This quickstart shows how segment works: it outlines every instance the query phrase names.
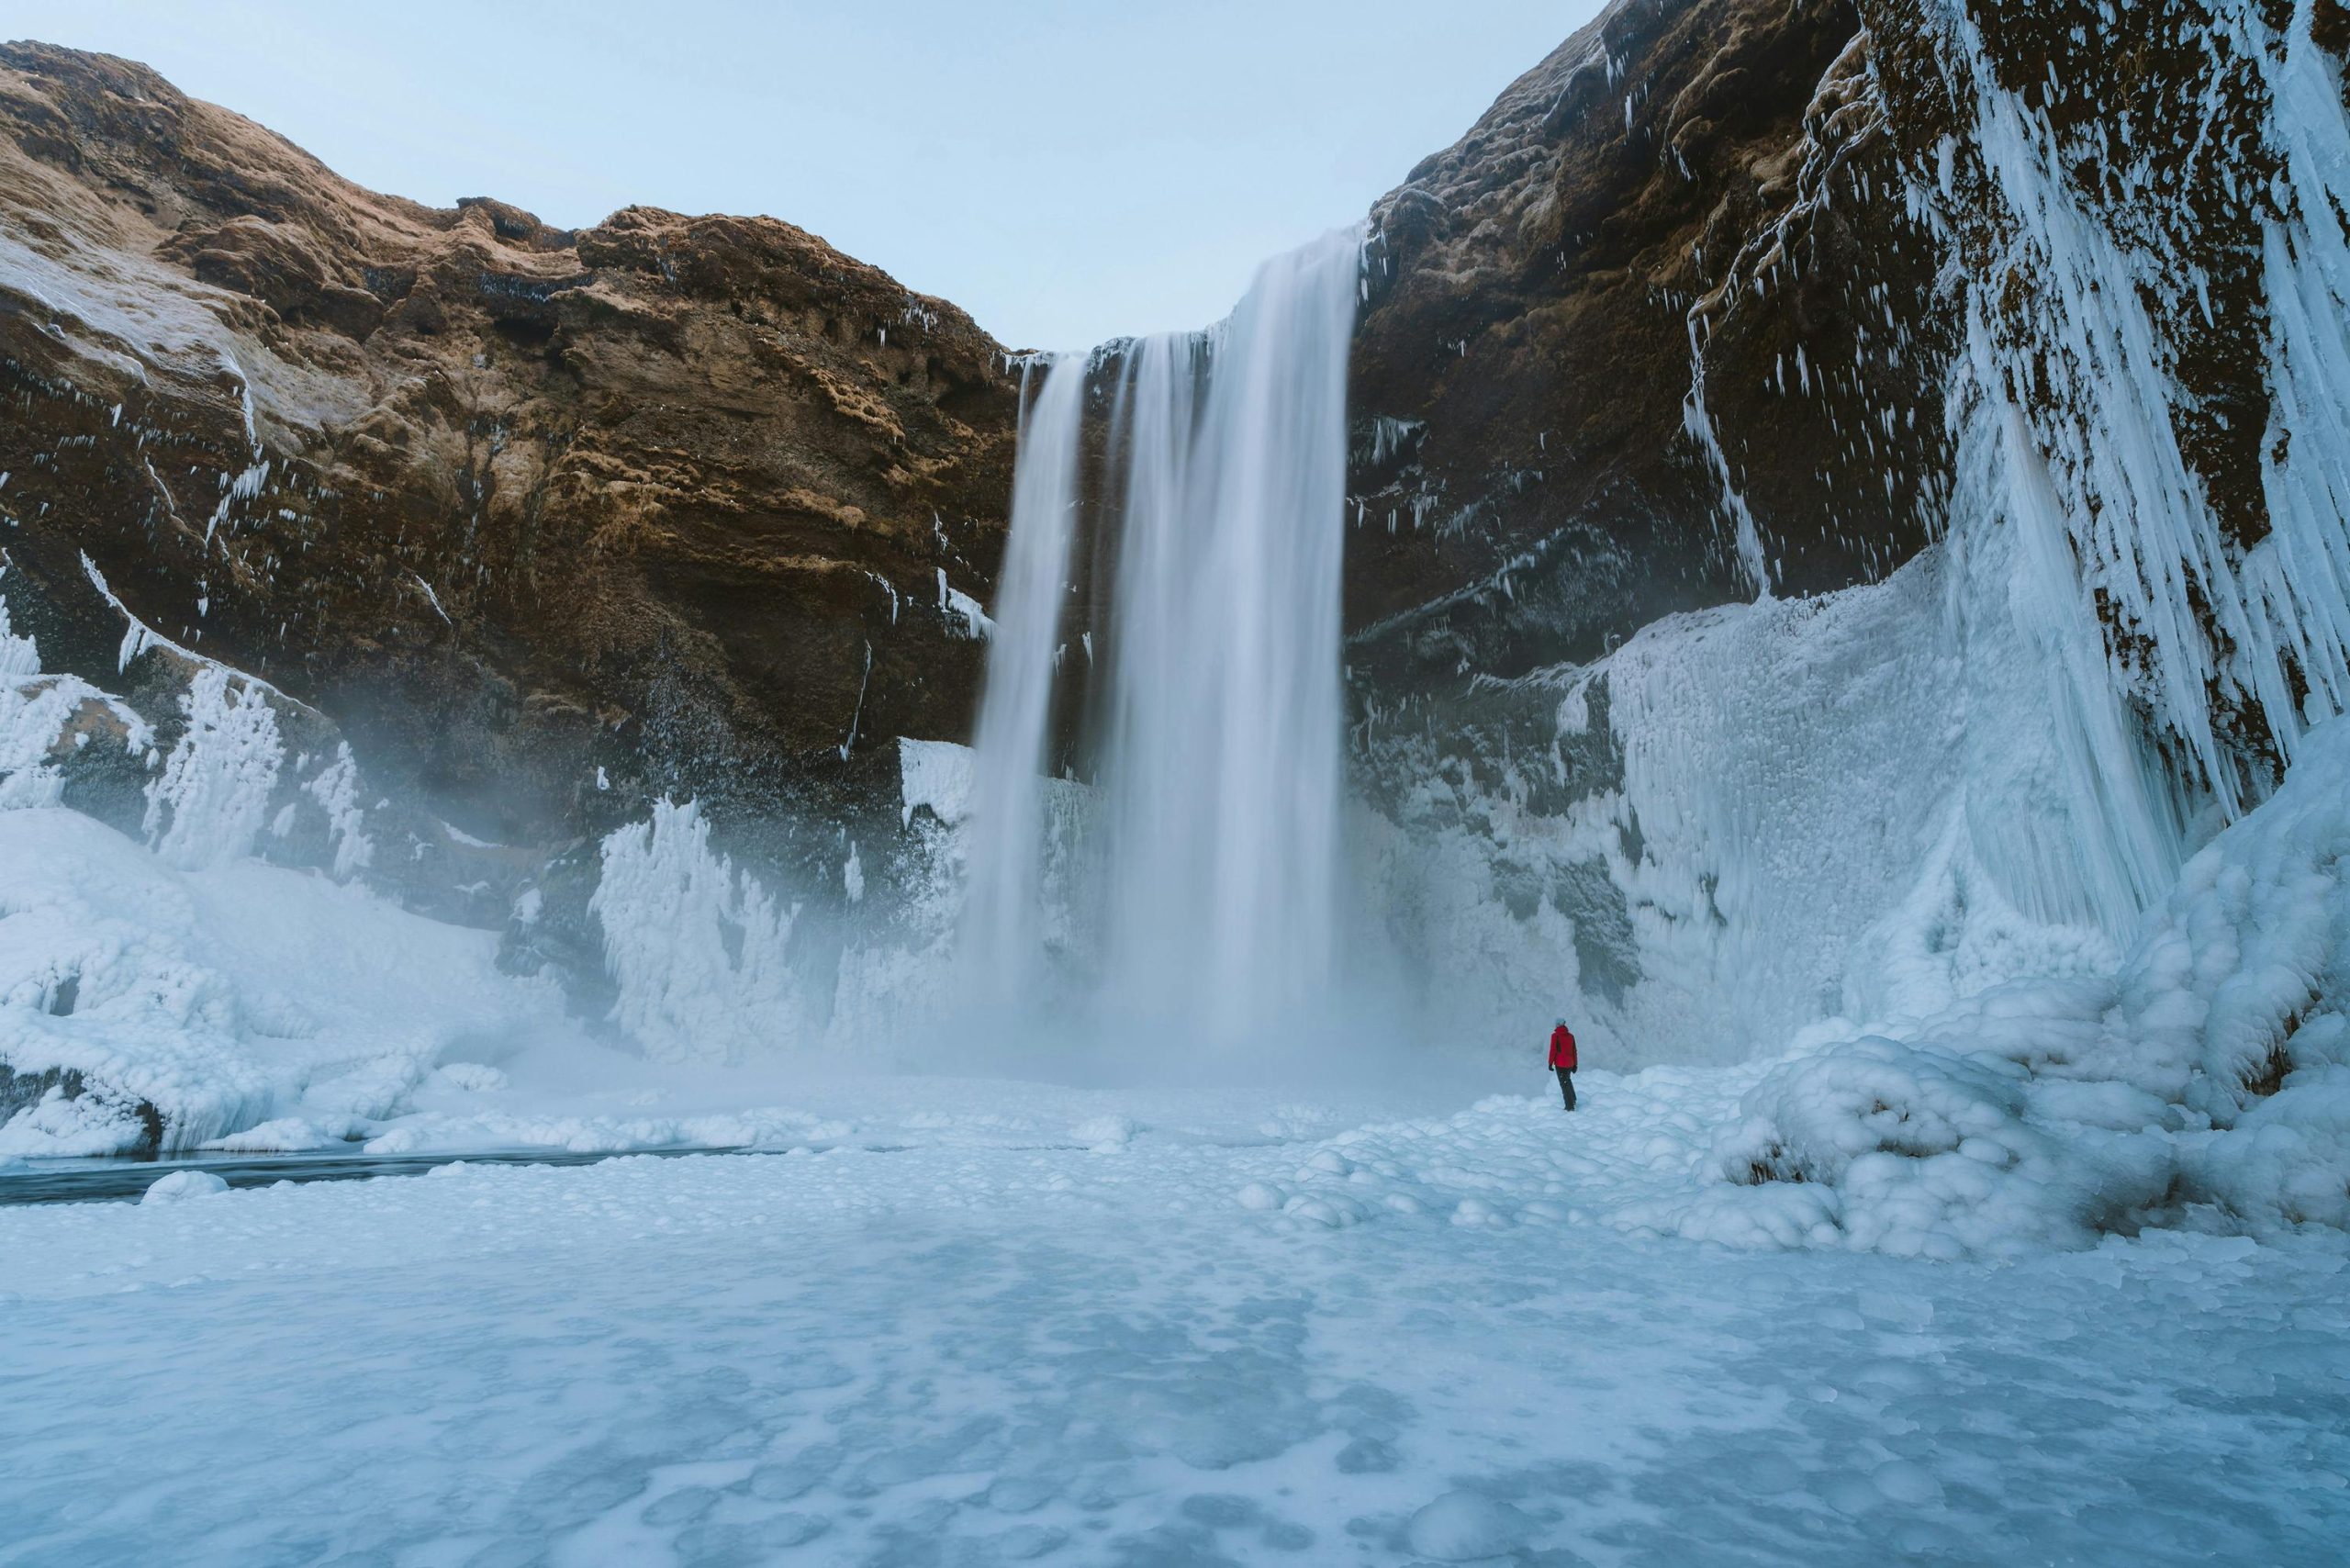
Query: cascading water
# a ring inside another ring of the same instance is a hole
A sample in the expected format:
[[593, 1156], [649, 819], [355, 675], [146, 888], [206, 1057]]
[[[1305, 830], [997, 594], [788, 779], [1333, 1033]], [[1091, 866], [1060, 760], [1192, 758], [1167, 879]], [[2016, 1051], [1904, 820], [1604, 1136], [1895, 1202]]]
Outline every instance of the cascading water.
[[[1113, 560], [1100, 782], [1106, 801], [1104, 1005], [1114, 1013], [1227, 1041], [1264, 1032], [1314, 1006], [1336, 965], [1342, 724], [1339, 652], [1347, 368], [1359, 283], [1360, 236], [1344, 231], [1267, 264], [1228, 321], [1204, 333], [1156, 336], [1100, 358], [1119, 364], [1111, 448], [1125, 461], [1115, 517], [1094, 521], [1103, 557]], [[980, 728], [979, 790], [965, 946], [995, 976], [1034, 971], [1040, 919], [1041, 815], [1035, 803], [1067, 573], [1085, 361], [1057, 361], [1023, 429], [1011, 543]]]
[[1060, 356], [1043, 362], [1041, 383], [1032, 402], [1026, 387], [1041, 367], [1033, 364], [1024, 377], [1012, 517], [978, 732], [975, 820], [986, 826], [973, 839], [960, 950], [982, 997], [996, 1006], [1014, 1003], [1026, 994], [1040, 953], [1044, 768], [1048, 749], [1051, 696], [1071, 553], [1086, 369], [1083, 356]]
[[1124, 397], [1132, 442], [1113, 633], [1113, 723], [1104, 776], [1112, 791], [1111, 978], [1122, 1002], [1194, 1019], [1227, 1037], [1307, 1003], [1328, 980], [1334, 962], [1342, 724], [1339, 650], [1348, 357], [1357, 294], [1359, 241], [1344, 233], [1267, 264], [1229, 321], [1206, 338], [1148, 339], [1132, 354]]

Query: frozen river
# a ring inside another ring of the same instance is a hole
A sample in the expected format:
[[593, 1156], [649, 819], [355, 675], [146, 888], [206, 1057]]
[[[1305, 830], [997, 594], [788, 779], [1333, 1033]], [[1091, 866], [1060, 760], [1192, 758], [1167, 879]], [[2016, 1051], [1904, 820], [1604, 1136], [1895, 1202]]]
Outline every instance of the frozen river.
[[1454, 1117], [1333, 1137], [1240, 1126], [1156, 1129], [1150, 1095], [1049, 1148], [932, 1116], [928, 1141], [756, 1158], [615, 1159], [583, 1168], [453, 1164], [416, 1179], [264, 1187], [167, 1204], [38, 1205], [0, 1210], [0, 1563], [47, 1564], [185, 1564], [1365, 1563], [1483, 1560], [1528, 1564], [2334, 1562], [2350, 1516], [2350, 1294], [2340, 1238], [2272, 1243], [2165, 1234], [1990, 1265], [1823, 1252], [1751, 1253], [1628, 1232], [1605, 1218], [1686, 1164], [1672, 1108], [1626, 1081], [1592, 1074], [1582, 1116], [1535, 1099], [1497, 1098]]

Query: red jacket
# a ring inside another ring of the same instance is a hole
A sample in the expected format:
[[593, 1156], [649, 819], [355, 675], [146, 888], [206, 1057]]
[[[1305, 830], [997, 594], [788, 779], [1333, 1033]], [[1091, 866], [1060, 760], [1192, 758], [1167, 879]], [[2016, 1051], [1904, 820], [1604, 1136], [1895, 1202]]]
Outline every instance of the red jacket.
[[1552, 1069], [1572, 1071], [1577, 1070], [1577, 1056], [1575, 1037], [1562, 1023], [1555, 1028], [1550, 1036], [1549, 1063]]

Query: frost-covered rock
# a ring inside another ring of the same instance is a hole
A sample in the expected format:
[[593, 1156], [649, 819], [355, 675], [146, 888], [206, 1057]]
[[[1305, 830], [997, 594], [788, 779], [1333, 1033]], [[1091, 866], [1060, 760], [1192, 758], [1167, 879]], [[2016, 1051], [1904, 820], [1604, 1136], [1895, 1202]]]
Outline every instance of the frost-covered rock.
[[664, 801], [656, 802], [650, 821], [614, 830], [601, 847], [601, 876], [588, 907], [600, 924], [607, 964], [619, 991], [612, 1018], [655, 1058], [737, 1061], [763, 1051], [785, 1049], [812, 1035], [806, 991], [794, 972], [788, 949], [800, 910], [710, 845], [710, 827], [698, 803]]
[[2020, 980], [1987, 991], [1892, 1037], [1866, 1036], [1803, 1052], [1772, 1068], [1741, 1101], [1740, 1123], [1715, 1142], [1716, 1175], [1731, 1183], [1769, 1190], [1751, 1198], [1708, 1194], [1673, 1222], [1685, 1234], [1771, 1246], [1800, 1241], [1941, 1256], [2084, 1242], [2099, 1231], [2204, 1212], [2205, 1220], [2263, 1233], [2303, 1224], [2350, 1225], [2350, 720], [2313, 730], [2278, 793], [2189, 861], [2109, 979]]

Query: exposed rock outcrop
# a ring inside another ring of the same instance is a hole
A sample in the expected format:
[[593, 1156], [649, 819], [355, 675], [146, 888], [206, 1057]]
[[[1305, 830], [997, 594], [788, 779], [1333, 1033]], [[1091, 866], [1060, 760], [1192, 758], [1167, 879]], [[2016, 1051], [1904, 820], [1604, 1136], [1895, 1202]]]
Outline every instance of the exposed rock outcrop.
[[[20, 42], [0, 49], [0, 538], [16, 633], [38, 640], [45, 666], [120, 689], [144, 678], [124, 665], [126, 615], [181, 646], [269, 681], [364, 758], [369, 790], [535, 863], [637, 817], [663, 792], [693, 793], [723, 818], [767, 823], [774, 855], [802, 857], [811, 893], [837, 879], [839, 825], [895, 794], [894, 735], [963, 737], [975, 700], [980, 647], [946, 590], [984, 595], [1002, 543], [1017, 391], [1000, 348], [964, 316], [780, 221], [628, 209], [575, 234], [488, 198], [439, 210], [359, 189], [274, 135], [119, 60]], [[502, 898], [452, 899], [454, 873], [400, 890], [441, 912], [496, 924]]]

